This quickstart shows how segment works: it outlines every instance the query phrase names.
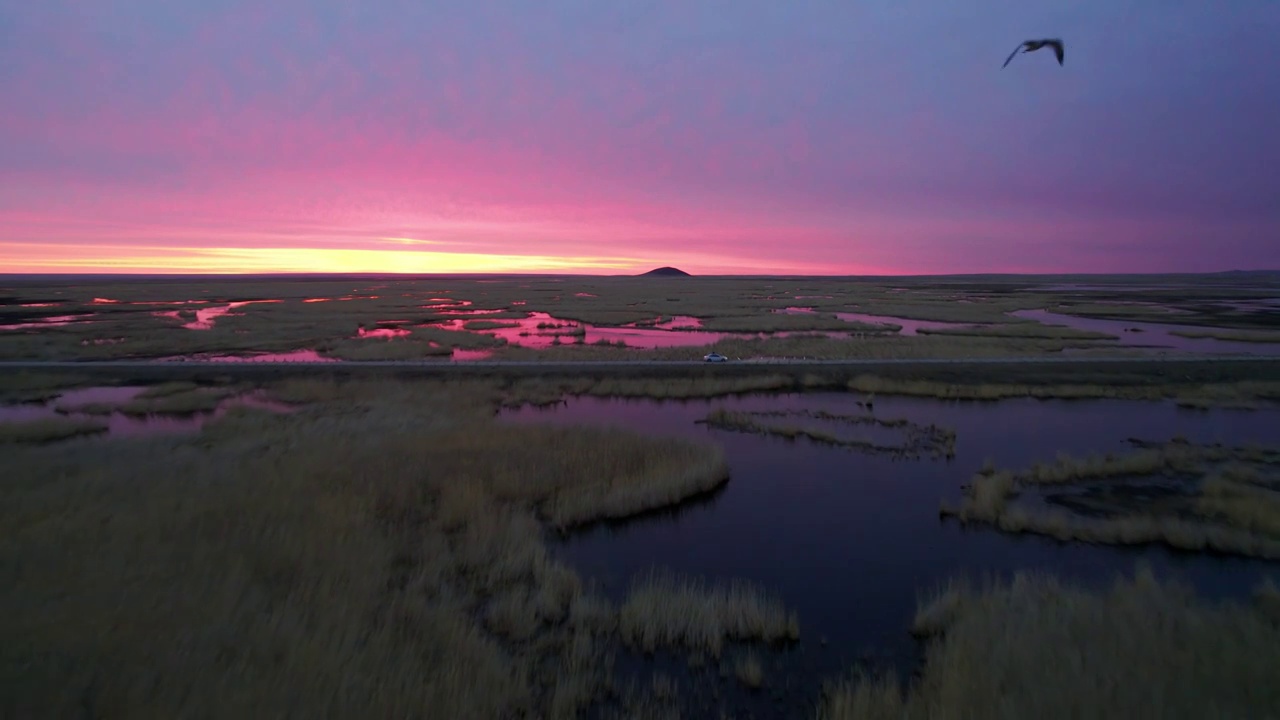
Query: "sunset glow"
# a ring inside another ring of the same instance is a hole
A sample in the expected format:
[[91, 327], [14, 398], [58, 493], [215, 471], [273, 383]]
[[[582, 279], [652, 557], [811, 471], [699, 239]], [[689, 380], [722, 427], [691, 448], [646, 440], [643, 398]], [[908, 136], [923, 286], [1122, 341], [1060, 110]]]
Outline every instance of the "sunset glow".
[[[396, 0], [361, 6], [334, 2], [104, 3], [88, 13], [79, 2], [9, 3], [1, 19], [0, 272], [330, 272], [630, 274], [669, 264], [698, 274], [823, 274], [1197, 271], [1280, 267], [1279, 81], [1269, 38], [1280, 30], [1280, 4], [1243, 1], [1224, 7], [1181, 3], [1152, 14], [1137, 0], [948, 4], [935, 1], [713, 5], [709, 2], [590, 6], [569, 2], [436, 5]], [[1044, 31], [1067, 38], [1066, 65], [1033, 54], [999, 68], [1015, 41]]]

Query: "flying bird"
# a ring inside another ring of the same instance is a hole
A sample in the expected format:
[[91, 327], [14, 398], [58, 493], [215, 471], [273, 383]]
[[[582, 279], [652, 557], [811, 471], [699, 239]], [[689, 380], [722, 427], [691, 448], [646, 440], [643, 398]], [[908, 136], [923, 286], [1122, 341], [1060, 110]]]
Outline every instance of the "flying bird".
[[1056, 56], [1058, 63], [1062, 66], [1064, 59], [1064, 49], [1063, 40], [1054, 38], [1056, 39], [1029, 40], [1020, 44], [1006, 60], [1002, 68], [1008, 65], [1009, 63], [1019, 52], [1028, 53], [1047, 47], [1052, 47]]

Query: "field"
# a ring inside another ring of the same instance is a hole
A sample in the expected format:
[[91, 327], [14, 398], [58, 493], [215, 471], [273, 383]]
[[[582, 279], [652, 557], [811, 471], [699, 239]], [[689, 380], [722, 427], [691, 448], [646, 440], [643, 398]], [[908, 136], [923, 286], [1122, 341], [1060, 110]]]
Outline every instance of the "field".
[[884, 278], [678, 278], [509, 276], [488, 278], [226, 278], [117, 280], [9, 276], [0, 288], [0, 360], [187, 358], [218, 357], [307, 360], [441, 360], [486, 357], [499, 360], [546, 361], [633, 359], [696, 359], [712, 348], [732, 358], [793, 357], [857, 359], [1041, 356], [1068, 352], [1124, 355], [1143, 351], [1141, 342], [1125, 330], [1099, 331], [1026, 320], [1011, 313], [1046, 310], [1070, 317], [1195, 326], [1178, 337], [1211, 351], [1238, 351], [1237, 344], [1260, 352], [1272, 347], [1275, 311], [1264, 303], [1280, 292], [1280, 279], [1266, 273], [1242, 276], [1108, 277], [1100, 287], [1096, 278], [1046, 277]]
[[[1280, 433], [1280, 363], [1266, 357], [1218, 363], [1187, 355], [1124, 361], [1025, 362], [1072, 349], [1117, 356], [1147, 352], [1082, 330], [1027, 321], [1009, 313], [1040, 308], [1147, 324], [1170, 312], [1178, 323], [1265, 349], [1270, 315], [1247, 304], [1277, 295], [1271, 278], [1205, 278], [1175, 292], [1163, 287], [1186, 278], [1115, 279], [1064, 278], [724, 279], [557, 278], [150, 281], [91, 284], [5, 283], [0, 347], [4, 360], [104, 360], [310, 351], [320, 358], [421, 360], [444, 368], [350, 366], [302, 360], [295, 365], [169, 363], [0, 370], [0, 715], [19, 717], [213, 716], [962, 718], [967, 717], [1266, 717], [1280, 710], [1274, 678], [1280, 674]], [[622, 326], [661, 333], [762, 333], [676, 347], [607, 346], [577, 341]], [[885, 361], [862, 364], [579, 365], [576, 360], [694, 360], [712, 346], [737, 358], [782, 356]], [[186, 301], [257, 302], [198, 319]], [[892, 326], [838, 318], [844, 312], [898, 318]], [[469, 365], [456, 350], [524, 364]], [[874, 643], [886, 641], [897, 655], [876, 657]], [[64, 325], [46, 319], [93, 313]]]

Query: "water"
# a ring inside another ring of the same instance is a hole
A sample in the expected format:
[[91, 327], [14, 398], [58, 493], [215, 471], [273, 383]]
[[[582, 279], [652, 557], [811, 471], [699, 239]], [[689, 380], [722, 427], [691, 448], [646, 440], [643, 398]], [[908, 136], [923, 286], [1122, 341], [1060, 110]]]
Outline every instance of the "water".
[[[901, 329], [896, 332], [901, 335], [912, 336], [917, 335], [920, 329], [930, 329], [984, 326], [982, 324], [919, 320], [889, 316], [847, 312], [834, 312], [834, 317], [846, 322], [885, 326], [898, 325]], [[775, 312], [787, 314], [813, 314], [816, 310], [812, 307], [798, 307], [794, 306], [775, 310]], [[884, 331], [890, 331], [890, 327], [885, 327]], [[806, 297], [811, 296], [797, 296], [797, 298]]]
[[[874, 411], [881, 418], [903, 417], [925, 424], [933, 423], [958, 430], [955, 460], [898, 460], [840, 448], [714, 429], [694, 422], [711, 410], [824, 410], [835, 413], [861, 413], [855, 393], [815, 393], [673, 402], [582, 397], [555, 408], [510, 410], [503, 416], [513, 421], [615, 425], [647, 433], [710, 440], [725, 448], [732, 479], [715, 497], [670, 514], [584, 530], [557, 544], [558, 553], [617, 600], [624, 596], [630, 577], [653, 566], [712, 577], [745, 578], [762, 584], [799, 614], [802, 639], [781, 672], [811, 697], [816, 697], [818, 681], [844, 671], [858, 659], [869, 656], [905, 672], [918, 660], [918, 647], [907, 633], [919, 594], [957, 573], [1008, 575], [1017, 570], [1043, 570], [1095, 585], [1132, 571], [1136, 560], [1147, 559], [1158, 572], [1189, 580], [1208, 596], [1244, 597], [1273, 565], [1248, 559], [1179, 554], [1157, 546], [1126, 548], [1063, 543], [1032, 536], [1010, 536], [987, 528], [963, 528], [938, 518], [939, 499], [959, 500], [961, 488], [989, 457], [1001, 466], [1023, 467], [1065, 452], [1123, 451], [1130, 436], [1163, 441], [1180, 434], [1196, 442], [1280, 442], [1280, 410], [1199, 412], [1180, 410], [1170, 403], [1012, 400], [990, 403], [878, 397]], [[783, 677], [773, 674], [768, 686], [780, 687]]]
[[95, 415], [75, 410], [93, 404], [123, 404], [135, 398], [146, 388], [142, 386], [104, 386], [69, 390], [46, 402], [11, 405], [0, 405], [0, 423], [13, 422], [26, 422], [59, 418], [100, 420], [107, 423], [107, 430], [101, 434], [112, 437], [133, 437], [193, 433], [197, 432], [209, 421], [221, 417], [234, 407], [245, 406], [283, 413], [293, 410], [288, 405], [268, 400], [262, 392], [250, 392], [224, 398], [215, 409], [193, 413], [134, 415], [117, 412]]
[[196, 310], [196, 320], [183, 325], [185, 329], [200, 330], [207, 330], [212, 329], [217, 318], [228, 314], [234, 309], [256, 303], [278, 303], [282, 300], [257, 300], [253, 301], [244, 301], [232, 302], [225, 306], [220, 306]]
[[1167, 348], [1186, 352], [1207, 353], [1224, 353], [1280, 356], [1280, 343], [1257, 343], [1221, 340], [1212, 338], [1191, 338], [1172, 335], [1172, 331], [1201, 332], [1213, 331], [1210, 327], [1081, 317], [1053, 313], [1046, 310], [1022, 310], [1011, 313], [1015, 317], [1037, 321], [1049, 325], [1067, 326], [1076, 329], [1108, 333], [1118, 337], [1117, 343], [1125, 346]]
[[981, 327], [986, 325], [979, 323], [966, 323], [920, 320], [890, 316], [875, 315], [862, 313], [855, 313], [837, 312], [836, 317], [845, 321], [866, 323], [876, 325], [901, 325], [900, 335], [913, 336], [919, 334], [920, 329], [935, 329], [969, 327]]

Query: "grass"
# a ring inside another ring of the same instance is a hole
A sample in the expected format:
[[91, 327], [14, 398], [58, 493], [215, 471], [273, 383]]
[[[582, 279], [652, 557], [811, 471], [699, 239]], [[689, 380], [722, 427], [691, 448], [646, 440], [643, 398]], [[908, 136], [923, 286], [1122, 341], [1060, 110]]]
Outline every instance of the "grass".
[[26, 371], [0, 373], [0, 402], [36, 402], [54, 399], [65, 390], [81, 387], [90, 382], [90, 377], [77, 373], [35, 373]]
[[739, 657], [735, 665], [735, 675], [742, 685], [753, 690], [759, 689], [764, 683], [764, 669], [758, 653], [749, 651]]
[[[441, 314], [439, 297], [456, 309], [495, 309], [498, 313], [465, 320], [466, 329], [491, 329], [538, 310], [561, 320], [612, 326], [680, 315], [699, 317], [707, 330], [732, 332], [827, 331], [865, 333], [858, 344], [831, 338], [726, 339], [715, 348], [734, 357], [781, 355], [835, 358], [876, 358], [1035, 355], [1075, 347], [1095, 347], [1106, 336], [1012, 320], [1011, 311], [1051, 306], [1071, 312], [1097, 310], [1096, 293], [1044, 292], [1036, 286], [1055, 279], [1027, 277], [1008, 282], [931, 279], [855, 279], [686, 278], [676, 281], [652, 278], [507, 278], [485, 283], [467, 279], [314, 279], [286, 281], [218, 278], [196, 283], [93, 281], [72, 285], [50, 282], [23, 284], [12, 291], [33, 300], [60, 302], [58, 308], [34, 309], [0, 305], [0, 319], [19, 320], [37, 315], [94, 313], [88, 321], [60, 327], [0, 332], [0, 359], [108, 359], [328, 348], [333, 358], [429, 358], [432, 342], [442, 348], [502, 348], [502, 356], [525, 357], [521, 348], [506, 347], [486, 333], [414, 326], [412, 338], [428, 346], [348, 344], [358, 329], [392, 321], [424, 323], [461, 317]], [[1154, 301], [1185, 301], [1178, 321], [1204, 325], [1219, 321], [1234, 325], [1262, 322], [1255, 318], [1222, 315], [1211, 299], [1251, 297], [1226, 287], [1205, 285], [1194, 292], [1137, 294]], [[910, 319], [989, 324], [988, 328], [951, 328], [906, 338], [883, 332], [883, 327], [841, 321], [833, 314], [840, 311]], [[180, 323], [193, 319], [196, 310], [235, 301], [264, 299], [280, 301], [247, 305], [217, 319], [210, 330], [187, 330]], [[532, 352], [535, 358], [602, 356], [576, 347]], [[640, 353], [640, 357], [671, 358], [684, 351], [663, 350]], [[813, 313], [789, 314], [774, 312], [790, 306], [813, 307]], [[1117, 304], [1113, 306], [1131, 314], [1152, 306]], [[119, 303], [96, 304], [93, 297], [110, 297]], [[177, 310], [180, 320], [152, 314]]]
[[[975, 522], [989, 524], [1005, 532], [1047, 535], [1059, 540], [1118, 545], [1161, 543], [1180, 550], [1195, 552], [1213, 551], [1267, 559], [1280, 559], [1280, 491], [1231, 479], [1242, 475], [1241, 464], [1270, 466], [1277, 462], [1277, 451], [1263, 448], [1195, 445], [1180, 440], [1161, 444], [1146, 444], [1129, 453], [1074, 457], [1062, 453], [1054, 463], [1037, 463], [1022, 472], [984, 468], [970, 483], [959, 506], [942, 505], [942, 515], [957, 517], [962, 523]], [[1122, 485], [1135, 479], [1164, 476], [1169, 484], [1195, 487], [1200, 492], [1173, 498], [1160, 505], [1151, 502], [1108, 506], [1103, 517], [1083, 518], [1060, 509], [1032, 512], [1009, 501], [1027, 488], [1106, 482]]]
[[1202, 331], [1180, 330], [1169, 331], [1173, 335], [1195, 339], [1211, 339], [1236, 342], [1263, 343], [1280, 343], [1280, 332], [1254, 331], [1238, 331], [1207, 329]]
[[46, 443], [84, 435], [91, 435], [107, 431], [107, 422], [94, 419], [75, 419], [58, 417], [25, 421], [0, 421], [0, 444], [23, 443]]
[[1070, 384], [1055, 382], [1004, 383], [996, 382], [947, 382], [932, 380], [895, 379], [869, 374], [859, 374], [847, 382], [846, 387], [855, 392], [910, 396], [954, 400], [976, 400], [991, 401], [1022, 397], [1044, 399], [1086, 399], [1173, 400], [1182, 407], [1230, 407], [1244, 409], [1257, 409], [1259, 401], [1280, 398], [1280, 381], [1247, 381], [1189, 384], [1175, 381], [1164, 384], [1108, 384], [1101, 382]]
[[200, 387], [194, 389], [170, 393], [161, 396], [139, 397], [124, 403], [119, 408], [121, 412], [131, 415], [168, 414], [190, 414], [215, 410], [233, 391], [229, 388]]
[[[729, 411], [716, 408], [701, 420], [713, 428], [782, 437], [789, 439], [804, 437], [812, 441], [866, 452], [887, 454], [902, 458], [919, 458], [927, 455], [934, 458], [954, 458], [956, 433], [952, 430], [932, 425], [923, 425], [904, 419], [884, 419], [869, 415], [835, 414], [823, 411]], [[863, 427], [894, 430], [901, 434], [901, 443], [888, 444], [862, 438], [839, 434], [829, 429], [814, 425], [814, 421], [836, 426]], [[779, 424], [779, 418], [798, 419], [802, 424]]]
[[754, 585], [740, 581], [712, 585], [703, 580], [660, 571], [652, 571], [634, 582], [620, 611], [619, 622], [623, 641], [648, 653], [663, 647], [678, 647], [707, 652], [718, 659], [727, 641], [785, 642], [799, 639], [799, 624], [795, 615]]
[[964, 592], [954, 618], [927, 648], [921, 675], [904, 693], [895, 677], [883, 678], [857, 672], [830, 687], [815, 717], [824, 720], [1006, 717], [1011, 718], [1156, 717], [1167, 718], [1264, 717], [1280, 705], [1280, 687], [1270, 680], [1280, 674], [1280, 625], [1253, 606], [1205, 602], [1177, 583], [1158, 581], [1149, 571], [1141, 570], [1132, 578], [1119, 578], [1109, 590], [1097, 591], [1065, 584], [1043, 575], [1019, 574], [1010, 581]]
[[0, 485], [0, 522], [7, 530], [0, 552], [0, 668], [9, 681], [0, 686], [0, 714], [23, 716], [247, 714], [358, 715], [476, 717], [574, 717], [608, 693], [610, 644], [617, 642], [619, 615], [609, 602], [588, 592], [574, 572], [551, 558], [543, 541], [547, 519], [604, 517], [681, 499], [680, 480], [692, 494], [705, 475], [685, 466], [718, 469], [712, 447], [591, 428], [547, 428], [494, 422], [497, 388], [472, 382], [411, 383], [405, 382], [283, 383], [276, 392], [309, 403], [288, 416], [245, 410], [209, 423], [200, 435], [46, 447], [9, 444], [3, 452], [6, 482]]

